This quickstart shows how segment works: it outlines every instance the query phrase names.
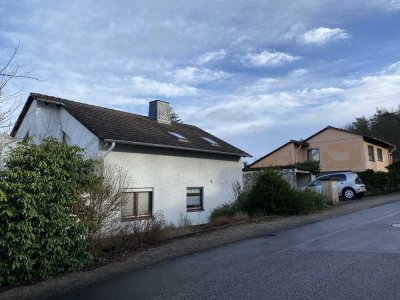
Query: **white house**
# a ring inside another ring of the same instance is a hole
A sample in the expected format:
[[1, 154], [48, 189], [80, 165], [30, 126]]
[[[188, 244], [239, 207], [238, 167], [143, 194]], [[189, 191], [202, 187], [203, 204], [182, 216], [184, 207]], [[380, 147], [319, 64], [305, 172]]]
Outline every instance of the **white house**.
[[4, 159], [7, 154], [15, 144], [14, 139], [13, 141], [12, 137], [7, 134], [0, 132], [0, 169], [1, 171], [4, 167]]
[[158, 100], [149, 103], [149, 117], [44, 95], [31, 93], [11, 133], [18, 141], [30, 136], [37, 144], [42, 138], [51, 136], [65, 142], [83, 147], [88, 157], [103, 157], [105, 163], [120, 166], [126, 171], [130, 180], [126, 188], [125, 200], [118, 217], [123, 221], [134, 220], [153, 216], [156, 211], [161, 211], [167, 220], [176, 223], [183, 217], [187, 218], [194, 224], [206, 223], [212, 209], [228, 200], [234, 182], [242, 182], [242, 167], [241, 158], [251, 155], [192, 125], [171, 123], [169, 103]]

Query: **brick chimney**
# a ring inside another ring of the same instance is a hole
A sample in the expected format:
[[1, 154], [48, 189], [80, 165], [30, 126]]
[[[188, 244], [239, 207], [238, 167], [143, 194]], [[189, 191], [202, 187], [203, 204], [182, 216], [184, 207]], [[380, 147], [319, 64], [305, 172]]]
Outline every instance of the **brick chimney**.
[[170, 111], [170, 107], [169, 102], [159, 100], [155, 100], [150, 102], [149, 103], [149, 111], [148, 115], [149, 119], [150, 119], [157, 122], [167, 124], [171, 124]]

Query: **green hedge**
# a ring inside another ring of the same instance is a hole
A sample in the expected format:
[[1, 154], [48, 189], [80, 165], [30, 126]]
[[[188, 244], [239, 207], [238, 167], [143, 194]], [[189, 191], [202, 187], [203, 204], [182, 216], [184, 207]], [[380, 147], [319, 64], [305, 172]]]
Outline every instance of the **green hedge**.
[[288, 215], [305, 214], [323, 208], [326, 204], [326, 200], [322, 195], [310, 190], [301, 190], [291, 188], [288, 182], [283, 179], [275, 170], [265, 170], [258, 178], [253, 188], [251, 189], [246, 198], [241, 205], [241, 209], [251, 214], [255, 214], [259, 213], [266, 214]]
[[366, 186], [369, 194], [380, 194], [388, 192], [392, 190], [391, 182], [390, 178], [390, 174], [386, 172], [374, 172], [374, 171], [370, 169], [365, 171], [356, 173], [358, 174], [358, 175]]
[[96, 181], [93, 161], [84, 159], [82, 149], [59, 143], [55, 140], [49, 139], [37, 145], [29, 141], [20, 145], [12, 151], [6, 160], [7, 170], [0, 172], [0, 285], [13, 284], [43, 278], [63, 272], [78, 270], [87, 264], [92, 259], [87, 250], [88, 245], [85, 239], [88, 224], [78, 219], [77, 212], [73, 209], [79, 201], [83, 201], [80, 197], [86, 187]]
[[245, 212], [252, 216], [267, 215], [293, 215], [306, 214], [324, 208], [327, 204], [326, 200], [322, 195], [311, 190], [304, 190], [294, 189], [274, 170], [268, 169], [259, 175], [254, 185], [249, 192], [240, 194], [234, 202], [221, 205], [212, 211], [210, 219], [212, 220], [220, 216], [231, 216], [238, 212]]

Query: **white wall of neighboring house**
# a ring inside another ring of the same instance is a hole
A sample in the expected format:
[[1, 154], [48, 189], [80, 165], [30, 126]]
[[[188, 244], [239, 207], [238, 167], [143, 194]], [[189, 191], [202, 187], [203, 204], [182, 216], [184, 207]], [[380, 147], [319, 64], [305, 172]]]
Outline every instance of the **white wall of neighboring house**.
[[50, 103], [47, 104], [41, 101], [34, 100], [31, 105], [14, 138], [19, 141], [23, 140], [29, 130], [29, 135], [35, 143], [39, 143], [44, 137], [53, 137], [60, 141], [62, 141], [63, 131], [71, 138], [71, 144], [76, 145], [85, 150], [85, 157], [97, 158], [99, 151], [99, 139], [61, 106]]
[[[183, 217], [189, 219], [192, 224], [202, 224], [208, 222], [209, 215], [214, 208], [230, 200], [233, 194], [232, 184], [236, 182], [242, 183], [242, 166], [240, 158], [229, 160], [222, 156], [218, 157], [207, 154], [200, 154], [192, 155], [188, 152], [169, 150], [153, 149], [149, 147], [143, 151], [135, 152], [135, 146], [127, 146], [117, 145], [114, 150], [106, 156], [104, 163], [119, 166], [127, 171], [128, 179], [126, 188], [140, 190], [153, 190], [153, 213], [161, 211], [168, 222], [179, 224]], [[203, 187], [203, 211], [188, 212], [186, 205], [186, 192], [188, 187]]]

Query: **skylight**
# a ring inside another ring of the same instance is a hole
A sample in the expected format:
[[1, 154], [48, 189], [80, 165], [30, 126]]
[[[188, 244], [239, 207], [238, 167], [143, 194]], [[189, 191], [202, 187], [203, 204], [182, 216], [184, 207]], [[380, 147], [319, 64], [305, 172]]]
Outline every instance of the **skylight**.
[[175, 132], [169, 132], [169, 134], [170, 134], [177, 138], [179, 141], [183, 141], [187, 142], [188, 140], [187, 138], [180, 134]]
[[213, 140], [207, 137], [202, 137], [202, 139], [203, 139], [209, 143], [210, 144], [214, 146], [219, 146], [219, 144]]

